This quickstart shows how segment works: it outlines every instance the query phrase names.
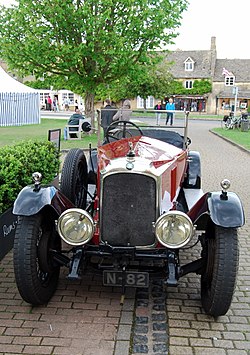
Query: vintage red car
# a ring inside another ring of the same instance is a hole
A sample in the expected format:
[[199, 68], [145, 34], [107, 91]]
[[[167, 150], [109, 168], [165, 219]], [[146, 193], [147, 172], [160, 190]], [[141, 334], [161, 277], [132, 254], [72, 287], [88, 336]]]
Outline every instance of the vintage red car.
[[[226, 178], [221, 183], [221, 190], [203, 193], [201, 187], [200, 156], [198, 152], [189, 150], [191, 141], [187, 136], [188, 113], [186, 114], [183, 126], [184, 130], [183, 135], [177, 130], [181, 127], [165, 127], [139, 126], [132, 122], [120, 121], [112, 123], [107, 130], [105, 142], [96, 149], [90, 148], [87, 159], [82, 149], [70, 149], [65, 159], [61, 174], [60, 188], [41, 184], [41, 174], [33, 173], [34, 184], [21, 190], [14, 204], [13, 213], [19, 216], [14, 245], [14, 269], [17, 286], [22, 297], [26, 302], [36, 305], [47, 303], [55, 292], [61, 266], [67, 267], [69, 271], [68, 275], [69, 279], [76, 279], [94, 266], [98, 272], [103, 272], [103, 285], [120, 286], [123, 294], [126, 287], [147, 287], [156, 270], [166, 287], [178, 286], [178, 280], [189, 273], [200, 274], [201, 286], [201, 302], [206, 313], [215, 317], [226, 314], [230, 306], [235, 288], [239, 258], [237, 230], [244, 224], [244, 214], [240, 198], [234, 193], [229, 191], [230, 183]], [[200, 256], [190, 262], [180, 260], [180, 250], [200, 245]]]

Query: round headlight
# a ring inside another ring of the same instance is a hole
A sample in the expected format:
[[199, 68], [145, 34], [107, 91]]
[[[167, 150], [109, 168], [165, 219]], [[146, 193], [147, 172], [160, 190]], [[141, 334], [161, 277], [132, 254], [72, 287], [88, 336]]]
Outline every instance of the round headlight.
[[184, 246], [189, 242], [193, 235], [193, 225], [191, 219], [187, 215], [182, 212], [178, 211], [171, 211], [166, 213], [165, 213], [159, 217], [155, 224], [155, 232], [156, 236], [160, 243], [166, 247], [176, 249], [174, 248], [179, 248]]
[[93, 220], [89, 213], [84, 210], [76, 208], [72, 208], [67, 210], [62, 213], [58, 220], [58, 232], [61, 238], [67, 243], [71, 245], [77, 246], [78, 245], [82, 245], [88, 242], [92, 238], [94, 231], [94, 225]]

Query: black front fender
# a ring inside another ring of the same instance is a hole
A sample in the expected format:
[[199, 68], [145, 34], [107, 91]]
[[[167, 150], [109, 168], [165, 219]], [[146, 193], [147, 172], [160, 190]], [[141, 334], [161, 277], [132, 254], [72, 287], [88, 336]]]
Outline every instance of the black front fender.
[[47, 206], [51, 206], [57, 213], [59, 215], [65, 210], [74, 206], [57, 188], [51, 185], [52, 186], [48, 186], [42, 187], [38, 190], [34, 190], [34, 186], [27, 186], [22, 189], [18, 195], [14, 203], [13, 210], [14, 215], [26, 216], [30, 216], [38, 213], [43, 207]]
[[230, 227], [234, 228], [241, 227], [245, 222], [243, 207], [239, 198], [236, 194], [232, 192], [228, 192], [226, 199], [222, 198], [222, 192], [214, 192], [209, 194], [208, 195], [207, 201], [209, 213], [212, 220], [215, 224], [226, 228]]

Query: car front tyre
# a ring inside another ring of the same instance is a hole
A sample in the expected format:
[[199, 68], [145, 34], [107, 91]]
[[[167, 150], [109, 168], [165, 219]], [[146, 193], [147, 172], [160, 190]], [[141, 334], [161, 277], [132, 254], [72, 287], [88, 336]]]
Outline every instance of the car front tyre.
[[201, 297], [202, 305], [206, 313], [215, 317], [221, 316], [226, 314], [231, 304], [235, 288], [238, 268], [239, 256], [238, 245], [237, 228], [225, 228], [217, 226], [213, 226], [213, 232], [207, 232], [207, 236], [205, 249], [206, 265], [206, 269], [201, 278]]
[[50, 250], [55, 249], [60, 250], [60, 237], [55, 232], [54, 221], [50, 220], [48, 216], [45, 216], [40, 213], [33, 216], [27, 216], [19, 217], [18, 220], [15, 236], [13, 252], [14, 259], [14, 270], [16, 282], [20, 295], [28, 303], [35, 305], [41, 305], [47, 303], [53, 295], [57, 287], [60, 271], [60, 267], [53, 260]]
[[88, 183], [88, 169], [85, 155], [82, 149], [71, 149], [67, 154], [64, 162], [61, 174], [61, 180], [60, 189], [63, 194], [77, 207], [82, 208], [86, 208], [87, 195]]

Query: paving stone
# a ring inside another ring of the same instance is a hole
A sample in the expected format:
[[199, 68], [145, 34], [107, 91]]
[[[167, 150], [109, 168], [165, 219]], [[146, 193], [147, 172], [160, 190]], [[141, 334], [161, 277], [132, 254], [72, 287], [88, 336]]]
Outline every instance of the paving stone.
[[167, 330], [167, 326], [165, 321], [164, 323], [153, 323], [153, 329], [154, 331], [159, 330], [159, 331], [166, 330]]
[[160, 343], [162, 344], [154, 344], [153, 347], [153, 351], [154, 353], [158, 352], [159, 354], [159, 352], [164, 353], [162, 352], [167, 353], [168, 349], [167, 345], [164, 343]]
[[168, 340], [168, 336], [166, 332], [155, 332], [152, 334], [153, 340], [153, 341], [157, 343], [160, 342], [167, 342]]
[[159, 314], [152, 314], [152, 320], [155, 321], [166, 321], [166, 315], [165, 313], [161, 313]]
[[165, 305], [163, 304], [156, 304], [158, 305], [153, 305], [153, 310], [158, 311], [164, 311], [165, 309]]
[[134, 354], [135, 353], [139, 353], [139, 354], [141, 353], [148, 354], [148, 346], [143, 344], [137, 344], [132, 346], [134, 347], [132, 349]]
[[129, 351], [130, 343], [129, 341], [117, 341], [115, 347], [114, 355], [128, 355]]
[[[152, 280], [151, 289], [127, 289], [124, 304], [120, 305], [121, 290], [117, 288], [103, 288], [101, 275], [84, 275], [82, 280], [72, 282], [66, 279], [66, 270], [61, 271], [58, 289], [48, 305], [33, 308], [22, 300], [16, 288], [13, 270], [13, 256], [11, 251], [0, 263], [0, 355], [40, 354], [67, 355], [126, 355], [130, 354], [173, 355], [250, 355], [250, 236], [250, 200], [246, 188], [250, 182], [249, 155], [208, 132], [208, 128], [215, 125], [208, 122], [194, 123], [191, 119], [189, 133], [192, 140], [191, 149], [200, 151], [202, 162], [202, 185], [204, 191], [220, 190], [219, 181], [226, 177], [231, 180], [232, 188], [242, 199], [246, 217], [246, 225], [239, 230], [240, 263], [235, 295], [229, 311], [225, 316], [215, 319], [206, 315], [202, 309], [200, 299], [200, 276], [193, 274], [187, 275], [179, 280], [179, 286], [175, 288], [163, 286], [161, 280]], [[180, 256], [182, 261], [187, 262], [199, 257], [199, 246], [185, 251]], [[131, 341], [133, 337], [145, 341], [137, 344]], [[132, 315], [135, 315], [134, 326], [131, 333]], [[71, 347], [72, 343], [81, 347]], [[230, 157], [230, 162], [224, 157]]]
[[148, 337], [146, 336], [136, 334], [133, 338], [133, 341], [134, 345], [137, 344], [147, 344], [148, 342]]
[[148, 322], [148, 317], [136, 317], [135, 322], [137, 325], [140, 324], [147, 324]]
[[135, 333], [138, 334], [148, 333], [149, 327], [145, 325], [135, 325], [134, 330]]

